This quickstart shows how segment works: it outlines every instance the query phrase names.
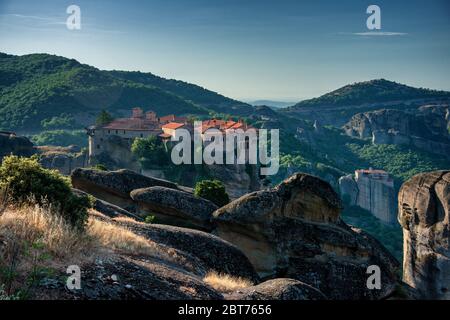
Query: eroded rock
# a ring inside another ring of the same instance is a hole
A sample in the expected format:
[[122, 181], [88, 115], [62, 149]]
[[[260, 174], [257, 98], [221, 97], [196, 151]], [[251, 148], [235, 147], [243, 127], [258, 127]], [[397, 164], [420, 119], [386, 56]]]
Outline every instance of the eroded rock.
[[232, 300], [323, 300], [327, 299], [325, 295], [315, 288], [300, 281], [287, 278], [278, 278], [276, 279], [269, 280], [257, 285], [241, 289], [227, 296], [226, 298]]
[[203, 230], [211, 230], [211, 224], [212, 212], [218, 208], [215, 204], [210, 201], [186, 192], [165, 187], [149, 187], [151, 188], [138, 189], [131, 192], [131, 197], [137, 204], [139, 213], [144, 216], [150, 214], [155, 215], [158, 223], [187, 227]]
[[[360, 230], [350, 228], [340, 218], [341, 203], [338, 196], [329, 184], [313, 176], [298, 173], [286, 180], [275, 188], [251, 193], [236, 200], [214, 212], [215, 234], [234, 244], [244, 252], [255, 267], [260, 276], [267, 278], [287, 277], [297, 279], [318, 289], [332, 299], [379, 299], [387, 296], [393, 291], [398, 279], [396, 273], [400, 265], [391, 254], [377, 241]], [[382, 285], [380, 290], [371, 290], [367, 288], [367, 268], [371, 265], [378, 265], [381, 270], [381, 279]]]
[[404, 244], [403, 281], [415, 288], [422, 299], [450, 299], [450, 229], [449, 225], [450, 207], [450, 171], [437, 171], [418, 174], [403, 184], [399, 193], [399, 221], [403, 228]]
[[135, 204], [130, 196], [130, 192], [135, 189], [157, 186], [162, 186], [167, 188], [178, 189], [177, 184], [168, 181], [145, 176], [139, 174], [133, 171], [124, 169], [115, 171], [104, 171], [92, 169], [78, 168], [71, 173], [72, 185], [76, 188], [91, 194], [96, 197], [131, 211], [135, 210]]

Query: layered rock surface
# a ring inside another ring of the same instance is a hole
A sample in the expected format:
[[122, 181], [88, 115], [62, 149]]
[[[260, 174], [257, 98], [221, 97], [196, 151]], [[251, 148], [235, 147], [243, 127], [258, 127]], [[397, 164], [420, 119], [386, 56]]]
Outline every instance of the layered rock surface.
[[133, 171], [124, 169], [115, 171], [102, 171], [93, 169], [79, 168], [72, 172], [71, 177], [72, 185], [76, 188], [91, 194], [96, 197], [131, 211], [135, 211], [135, 204], [130, 196], [130, 192], [135, 189], [144, 188], [155, 186], [160, 186], [172, 189], [189, 191], [189, 188], [184, 188], [166, 180], [158, 179], [141, 175]]
[[[400, 265], [391, 254], [377, 241], [360, 230], [353, 229], [340, 220], [341, 201], [329, 184], [315, 177], [305, 174], [296, 174], [274, 188], [247, 194], [214, 212], [215, 234], [234, 244], [246, 254], [255, 267], [260, 276], [267, 278], [287, 277], [299, 280], [318, 289], [332, 299], [377, 299], [385, 297], [392, 293], [398, 280], [396, 273]], [[367, 267], [374, 264], [380, 267], [382, 285], [380, 290], [367, 288]]]
[[450, 207], [450, 171], [437, 171], [426, 173], [418, 174], [403, 184], [400, 190], [398, 202], [399, 212], [398, 219], [403, 228], [404, 240], [403, 281], [417, 290], [418, 295], [423, 299], [450, 299], [450, 229], [449, 225]]
[[300, 281], [286, 278], [279, 278], [266, 281], [260, 284], [242, 289], [241, 289], [231, 294], [226, 298], [233, 300], [323, 300], [327, 299], [325, 295], [318, 290]]
[[152, 187], [133, 190], [130, 194], [131, 198], [137, 203], [139, 213], [144, 216], [150, 214], [156, 215], [158, 223], [187, 227], [209, 231], [212, 227], [210, 222], [212, 216], [212, 212], [218, 208], [215, 204], [208, 200], [198, 197], [186, 192], [165, 187]]

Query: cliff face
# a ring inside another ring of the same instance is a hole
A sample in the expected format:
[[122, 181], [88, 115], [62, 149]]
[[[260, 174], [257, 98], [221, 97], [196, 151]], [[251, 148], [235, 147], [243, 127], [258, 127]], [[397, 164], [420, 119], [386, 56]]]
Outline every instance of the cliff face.
[[368, 176], [361, 175], [361, 176], [354, 179], [352, 175], [348, 175], [340, 178], [339, 181], [339, 189], [342, 196], [348, 197], [349, 205], [353, 206], [356, 205], [371, 212], [372, 214], [383, 222], [391, 225], [396, 223], [397, 212], [396, 203], [396, 194], [392, 180], [386, 181], [379, 179], [373, 179]]
[[426, 151], [450, 157], [449, 110], [448, 105], [434, 105], [430, 106], [423, 106], [414, 111], [409, 112], [398, 110], [383, 109], [375, 111], [355, 114], [351, 119], [343, 128], [347, 135], [364, 139], [372, 139], [373, 144], [404, 144], [411, 145]]
[[450, 227], [449, 223], [450, 215], [450, 171], [437, 171], [426, 173], [418, 174], [403, 184], [400, 190], [398, 201], [399, 214], [398, 219], [403, 228], [404, 242], [403, 281], [417, 290], [419, 297], [423, 299], [450, 299]]

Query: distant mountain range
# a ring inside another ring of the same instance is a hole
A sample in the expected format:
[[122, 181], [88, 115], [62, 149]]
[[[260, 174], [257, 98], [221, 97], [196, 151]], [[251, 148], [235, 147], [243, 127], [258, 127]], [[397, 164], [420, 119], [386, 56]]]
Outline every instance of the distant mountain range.
[[253, 112], [253, 107], [248, 104], [228, 98], [199, 86], [180, 81], [161, 78], [150, 73], [115, 71], [103, 71], [91, 66], [82, 64], [75, 60], [47, 54], [34, 54], [19, 56], [0, 53], [0, 129], [15, 130], [40, 130], [40, 121], [64, 114], [68, 114], [75, 117], [76, 121], [81, 124], [87, 124], [93, 120], [100, 110], [105, 109], [114, 113], [127, 112], [133, 107], [139, 106], [147, 110], [151, 109], [162, 115], [173, 113], [199, 115], [212, 113], [231, 113], [237, 115], [244, 115]]
[[450, 92], [446, 91], [440, 91], [421, 88], [416, 88], [391, 81], [383, 79], [378, 79], [351, 84], [330, 92], [319, 97], [302, 101], [286, 109], [291, 110], [296, 110], [304, 108], [317, 107], [325, 107], [348, 106], [367, 104], [382, 103], [397, 101], [404, 101], [416, 99], [445, 98], [450, 98]]
[[[269, 110], [253, 106], [224, 96], [196, 85], [181, 81], [163, 78], [150, 73], [119, 71], [104, 71], [69, 58], [46, 54], [34, 54], [19, 56], [0, 53], [0, 129], [26, 132], [42, 130], [41, 122], [50, 120], [55, 117], [73, 117], [75, 123], [79, 127], [92, 123], [100, 110], [105, 109], [117, 116], [128, 114], [131, 108], [138, 106], [148, 110], [153, 110], [161, 115], [174, 113], [180, 115], [213, 115], [228, 114], [234, 116], [256, 118], [260, 116], [267, 118]], [[312, 120], [322, 117], [333, 119], [341, 118], [337, 124], [344, 124], [353, 114], [366, 110], [368, 105], [374, 104], [378, 108], [394, 103], [400, 103], [416, 99], [450, 99], [450, 92], [440, 91], [411, 87], [382, 79], [348, 85], [317, 98], [302, 101], [290, 107], [276, 101], [254, 101], [253, 105], [266, 105], [279, 108], [270, 117], [275, 123], [286, 123], [286, 116]], [[338, 118], [334, 111], [328, 114], [323, 109], [338, 110]], [[355, 107], [362, 105], [365, 109]]]
[[356, 83], [348, 85], [316, 98], [302, 101], [292, 106], [278, 110], [282, 113], [298, 119], [314, 121], [339, 127], [343, 125], [354, 115], [358, 113], [383, 109], [414, 110], [423, 105], [430, 104], [450, 104], [450, 92], [433, 90], [421, 88], [416, 88], [391, 81], [383, 79], [377, 79], [368, 81]]

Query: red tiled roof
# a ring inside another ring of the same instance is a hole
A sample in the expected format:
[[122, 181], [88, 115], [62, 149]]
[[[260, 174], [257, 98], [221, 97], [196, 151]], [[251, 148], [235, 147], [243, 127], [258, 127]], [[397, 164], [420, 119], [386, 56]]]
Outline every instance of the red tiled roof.
[[114, 120], [113, 121], [103, 127], [104, 129], [121, 130], [140, 130], [147, 131], [145, 130], [152, 131], [157, 130], [160, 128], [159, 127], [155, 122], [144, 119], [138, 118], [122, 118]]
[[185, 125], [183, 123], [171, 122], [169, 123], [168, 123], [162, 126], [163, 129], [177, 129]]
[[387, 174], [387, 172], [383, 170], [371, 169], [373, 170], [367, 169], [360, 169], [355, 171], [367, 174]]

